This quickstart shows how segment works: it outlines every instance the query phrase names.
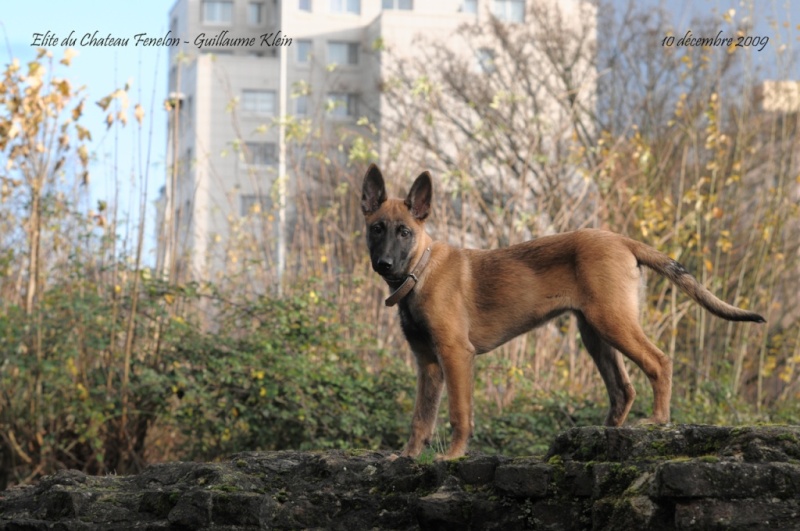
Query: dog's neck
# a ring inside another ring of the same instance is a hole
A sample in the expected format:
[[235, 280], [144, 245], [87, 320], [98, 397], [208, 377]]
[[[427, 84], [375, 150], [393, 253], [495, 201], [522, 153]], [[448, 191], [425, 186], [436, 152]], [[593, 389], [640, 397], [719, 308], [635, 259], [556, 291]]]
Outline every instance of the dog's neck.
[[419, 276], [423, 271], [427, 265], [431, 254], [431, 245], [428, 245], [418, 262], [406, 278], [385, 301], [385, 305], [390, 307], [396, 304], [410, 293], [419, 280]]

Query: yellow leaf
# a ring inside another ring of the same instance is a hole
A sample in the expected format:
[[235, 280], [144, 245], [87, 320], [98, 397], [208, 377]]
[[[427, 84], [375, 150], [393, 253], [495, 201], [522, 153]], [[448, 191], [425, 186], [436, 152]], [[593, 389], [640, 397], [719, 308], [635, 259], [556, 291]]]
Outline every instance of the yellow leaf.
[[81, 162], [81, 163], [84, 167], [88, 165], [89, 157], [88, 153], [88, 149], [85, 145], [81, 145], [78, 149], [78, 155]]
[[[11, 126], [6, 133], [6, 137], [9, 139], [12, 139], [16, 137], [19, 133], [20, 129], [18, 124], [16, 121], [12, 121]], [[800, 181], [800, 177], [798, 177], [799, 183]]]
[[35, 77], [41, 75], [42, 65], [36, 61], [32, 61], [28, 63], [28, 77]]
[[173, 294], [169, 293], [165, 293], [163, 296], [164, 299], [166, 303], [171, 305], [174, 301], [175, 298]]
[[67, 361], [67, 369], [70, 374], [74, 377], [78, 375], [78, 370], [75, 364], [74, 359], [70, 357]]
[[87, 140], [91, 141], [92, 140], [91, 133], [88, 129], [76, 124], [76, 128], [79, 140], [84, 141], [82, 140]]
[[145, 113], [141, 105], [137, 103], [135, 107], [134, 114], [135, 118], [139, 124], [140, 125], [142, 125], [143, 118]]
[[732, 8], [723, 14], [723, 18], [727, 23], [731, 23], [732, 20], [736, 13], [735, 9]]
[[78, 55], [78, 53], [75, 49], [69, 48], [67, 48], [64, 53], [64, 56], [59, 63], [69, 66], [72, 58]]
[[85, 387], [82, 383], [77, 383], [76, 387], [78, 391], [78, 397], [81, 401], [85, 401], [89, 397], [89, 393]]
[[109, 95], [96, 102], [96, 104], [102, 108], [104, 110], [106, 110], [110, 104], [112, 97], [113, 96]]
[[710, 272], [713, 270], [713, 265], [711, 261], [707, 259], [705, 259], [704, 263], [707, 271]]
[[84, 101], [82, 101], [73, 109], [72, 114], [72, 119], [76, 121], [77, 120], [79, 119], [82, 114], [83, 110]]
[[68, 81], [64, 79], [65, 80], [60, 80], [56, 85], [58, 90], [61, 94], [62, 96], [67, 97], [69, 96], [70, 92], [70, 85]]

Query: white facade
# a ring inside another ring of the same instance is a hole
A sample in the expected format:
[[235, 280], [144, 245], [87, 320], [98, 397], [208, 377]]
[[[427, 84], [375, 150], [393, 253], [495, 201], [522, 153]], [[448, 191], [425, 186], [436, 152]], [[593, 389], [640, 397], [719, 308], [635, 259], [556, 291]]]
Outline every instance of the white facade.
[[757, 97], [760, 101], [762, 109], [766, 112], [795, 113], [800, 112], [800, 82], [792, 81], [788, 81], [766, 80], [757, 90]]
[[[292, 228], [293, 181], [281, 143], [280, 115], [293, 115], [340, 126], [354, 125], [363, 116], [377, 126], [378, 151], [382, 158], [389, 144], [381, 141], [380, 117], [389, 111], [379, 89], [386, 65], [379, 49], [391, 48], [393, 57], [414, 56], [423, 37], [428, 44], [433, 37], [448, 46], [458, 46], [457, 28], [463, 24], [490, 19], [493, 15], [510, 22], [536, 23], [524, 19], [526, 0], [177, 0], [170, 11], [170, 30], [182, 43], [170, 49], [169, 87], [172, 109], [170, 113], [167, 181], [159, 209], [158, 266], [171, 275], [182, 272], [195, 279], [212, 279], [214, 271], [223, 270], [227, 258], [225, 248], [233, 225], [254, 208], [271, 208], [287, 197], [286, 208], [263, 232], [278, 239]], [[538, 0], [561, 3], [578, 6], [578, 0]], [[282, 266], [281, 257], [270, 256], [277, 268]], [[564, 11], [577, 13], [578, 7], [569, 7]]]

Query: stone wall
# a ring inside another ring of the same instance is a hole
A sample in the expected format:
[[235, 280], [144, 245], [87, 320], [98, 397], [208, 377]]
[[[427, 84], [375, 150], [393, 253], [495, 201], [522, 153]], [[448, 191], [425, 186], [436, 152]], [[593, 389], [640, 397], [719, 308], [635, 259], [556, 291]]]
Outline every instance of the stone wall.
[[476, 454], [453, 462], [420, 463], [406, 458], [390, 462], [384, 453], [350, 451], [243, 453], [219, 463], [174, 463], [154, 465], [135, 477], [93, 477], [65, 470], [33, 485], [0, 492], [0, 530], [179, 529], [271, 529], [316, 528], [358, 531], [365, 529], [576, 529], [800, 529], [800, 427], [744, 427], [680, 426], [672, 428], [576, 428], [559, 435], [546, 456], [514, 459]]

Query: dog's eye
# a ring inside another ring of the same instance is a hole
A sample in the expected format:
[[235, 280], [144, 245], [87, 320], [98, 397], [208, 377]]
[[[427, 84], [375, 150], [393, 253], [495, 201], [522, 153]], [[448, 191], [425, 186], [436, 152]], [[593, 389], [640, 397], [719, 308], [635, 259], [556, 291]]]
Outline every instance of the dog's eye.
[[401, 227], [399, 231], [400, 235], [405, 238], [410, 237], [412, 233], [411, 232], [408, 228], [404, 227]]
[[376, 235], [380, 235], [383, 231], [383, 227], [380, 225], [372, 225], [370, 229], [372, 234]]

